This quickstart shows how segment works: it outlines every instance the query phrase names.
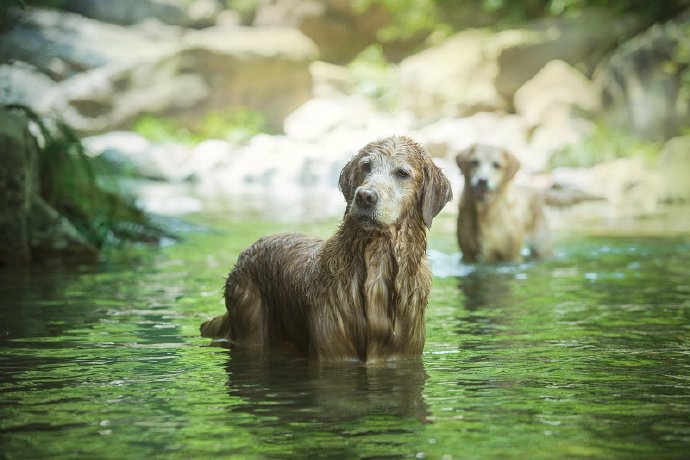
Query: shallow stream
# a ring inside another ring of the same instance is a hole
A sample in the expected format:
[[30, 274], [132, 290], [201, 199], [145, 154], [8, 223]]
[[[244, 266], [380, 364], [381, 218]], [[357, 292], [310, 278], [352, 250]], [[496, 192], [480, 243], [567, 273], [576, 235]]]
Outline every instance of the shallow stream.
[[184, 242], [157, 249], [140, 247], [101, 264], [69, 269], [60, 266], [0, 271], [0, 457], [5, 458], [326, 458], [687, 458], [690, 447], [690, 234], [668, 237], [598, 236], [584, 233], [558, 234], [555, 258], [546, 262], [476, 268], [459, 265], [450, 221], [435, 225], [429, 239], [435, 276], [427, 317], [427, 341], [422, 361], [384, 367], [347, 366], [318, 370], [297, 359], [270, 364], [211, 345], [197, 334], [200, 322], [223, 311], [220, 286], [240, 250], [265, 233], [294, 230], [328, 236], [337, 224], [331, 219], [298, 224], [206, 215], [194, 219], [212, 230], [190, 232]]

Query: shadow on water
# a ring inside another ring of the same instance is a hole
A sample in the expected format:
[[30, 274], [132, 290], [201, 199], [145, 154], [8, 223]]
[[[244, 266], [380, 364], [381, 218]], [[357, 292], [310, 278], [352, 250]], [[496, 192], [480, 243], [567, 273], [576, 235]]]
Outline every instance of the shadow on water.
[[288, 357], [265, 359], [259, 358], [254, 354], [232, 350], [225, 367], [228, 375], [228, 392], [231, 396], [240, 398], [244, 403], [234, 406], [233, 410], [249, 413], [264, 418], [276, 418], [283, 422], [347, 422], [378, 415], [424, 420], [428, 414], [422, 391], [427, 377], [421, 360], [404, 361], [382, 365], [362, 365], [347, 363], [339, 365], [317, 365], [301, 358]]

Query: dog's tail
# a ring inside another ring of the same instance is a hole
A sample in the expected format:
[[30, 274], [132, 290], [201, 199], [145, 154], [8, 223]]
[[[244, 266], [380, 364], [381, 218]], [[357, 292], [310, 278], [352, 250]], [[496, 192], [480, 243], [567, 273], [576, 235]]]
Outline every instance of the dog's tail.
[[200, 328], [201, 336], [214, 339], [220, 339], [224, 338], [228, 339], [230, 334], [230, 322], [229, 313], [224, 313], [226, 314], [214, 318], [201, 324]]
[[548, 206], [561, 208], [575, 205], [581, 203], [591, 201], [605, 201], [607, 198], [600, 196], [591, 194], [575, 187], [562, 186], [558, 184], [555, 184], [544, 191], [544, 198], [545, 202]]

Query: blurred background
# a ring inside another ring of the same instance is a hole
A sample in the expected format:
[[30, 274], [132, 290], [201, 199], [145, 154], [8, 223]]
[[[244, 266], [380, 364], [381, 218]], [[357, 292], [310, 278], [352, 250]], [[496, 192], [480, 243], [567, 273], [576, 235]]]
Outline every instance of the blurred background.
[[[539, 187], [574, 188], [606, 199], [550, 212], [555, 228], [592, 227], [618, 231], [684, 233], [690, 228], [690, 179], [690, 1], [592, 0], [511, 1], [507, 0], [5, 0], [0, 8], [0, 153], [4, 158], [0, 176], [0, 263], [36, 260], [55, 254], [92, 255], [110, 242], [131, 239], [157, 242], [169, 232], [165, 224], [147, 214], [178, 216], [201, 212], [221, 212], [229, 219], [263, 216], [274, 221], [337, 217], [345, 206], [337, 188], [337, 177], [346, 160], [367, 142], [393, 134], [407, 134], [424, 145], [452, 180], [457, 201], [462, 182], [453, 157], [461, 150], [476, 142], [506, 146], [523, 164], [517, 181]], [[449, 217], [457, 213], [457, 203], [450, 203], [442, 212]]]

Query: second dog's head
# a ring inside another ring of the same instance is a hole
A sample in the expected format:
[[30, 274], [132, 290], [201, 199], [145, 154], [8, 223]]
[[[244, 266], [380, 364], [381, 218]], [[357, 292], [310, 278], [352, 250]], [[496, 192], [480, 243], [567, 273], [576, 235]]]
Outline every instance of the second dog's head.
[[465, 186], [470, 192], [474, 199], [481, 202], [489, 201], [499, 191], [503, 189], [514, 177], [520, 167], [519, 160], [504, 148], [481, 144], [475, 144], [459, 153], [456, 157], [456, 161], [465, 179]]
[[355, 155], [342, 170], [339, 181], [340, 188], [347, 202], [346, 215], [351, 214], [367, 229], [385, 228], [395, 225], [407, 216], [420, 216], [426, 226], [430, 228], [432, 220], [452, 197], [450, 182], [422, 147], [408, 137], [395, 136], [379, 140], [368, 144]]

